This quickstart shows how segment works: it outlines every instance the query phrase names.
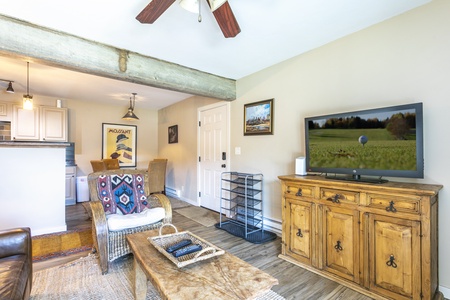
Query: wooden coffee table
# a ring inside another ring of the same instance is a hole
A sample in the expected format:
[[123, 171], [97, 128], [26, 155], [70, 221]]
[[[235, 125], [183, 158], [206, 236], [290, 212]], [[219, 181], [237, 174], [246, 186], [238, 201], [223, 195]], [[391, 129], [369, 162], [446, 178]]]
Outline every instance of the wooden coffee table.
[[266, 293], [278, 283], [277, 279], [238, 258], [226, 252], [222, 255], [179, 268], [158, 251], [146, 238], [159, 235], [159, 230], [152, 230], [126, 236], [134, 256], [135, 288], [135, 299], [145, 299], [147, 291], [147, 280], [149, 280], [158, 291], [163, 299], [228, 299], [253, 299]]

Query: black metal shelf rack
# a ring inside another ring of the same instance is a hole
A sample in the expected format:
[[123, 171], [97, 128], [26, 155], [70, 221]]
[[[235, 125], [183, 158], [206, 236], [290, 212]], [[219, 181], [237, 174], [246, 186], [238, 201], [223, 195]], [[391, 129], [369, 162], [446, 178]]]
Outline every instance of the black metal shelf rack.
[[264, 230], [264, 219], [262, 203], [263, 195], [263, 175], [237, 172], [224, 172], [221, 176], [221, 192], [220, 215], [220, 222], [215, 225], [217, 228], [225, 230], [232, 234], [243, 238], [253, 243], [263, 243], [272, 240], [276, 238], [276, 234], [268, 231]]

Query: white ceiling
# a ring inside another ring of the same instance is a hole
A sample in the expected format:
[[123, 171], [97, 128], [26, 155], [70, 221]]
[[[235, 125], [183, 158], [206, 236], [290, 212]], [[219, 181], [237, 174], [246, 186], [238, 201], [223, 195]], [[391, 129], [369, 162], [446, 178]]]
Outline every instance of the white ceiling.
[[[241, 33], [234, 38], [224, 38], [211, 12], [207, 11], [207, 0], [203, 0], [202, 22], [198, 23], [196, 15], [182, 9], [178, 4], [178, 0], [153, 24], [141, 24], [134, 18], [148, 4], [150, 0], [85, 0], [71, 1], [49, 0], [32, 1], [28, 0], [0, 0], [0, 14], [13, 17], [89, 39], [228, 78], [238, 79], [362, 29], [427, 3], [432, 0], [239, 0], [228, 0], [241, 29]], [[137, 92], [137, 106], [158, 109], [185, 99], [191, 95], [88, 75], [36, 64], [30, 62], [30, 93], [63, 99], [80, 99], [88, 101], [101, 101], [123, 105], [127, 103], [132, 92]], [[16, 93], [26, 93], [26, 62], [0, 56], [0, 78], [13, 80]], [[1, 95], [8, 84], [0, 81]]]

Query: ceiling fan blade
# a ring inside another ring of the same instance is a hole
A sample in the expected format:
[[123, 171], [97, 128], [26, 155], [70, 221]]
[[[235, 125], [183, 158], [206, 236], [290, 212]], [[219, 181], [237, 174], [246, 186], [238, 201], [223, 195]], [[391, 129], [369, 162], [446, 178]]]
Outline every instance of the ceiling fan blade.
[[[213, 14], [223, 34], [226, 38], [234, 37], [241, 32], [241, 30], [234, 15], [228, 2], [227, 1], [214, 11]], [[208, 3], [211, 7], [210, 1], [208, 0]]]
[[163, 13], [176, 1], [174, 0], [152, 0], [138, 15], [136, 18], [139, 22], [153, 24], [161, 15]]

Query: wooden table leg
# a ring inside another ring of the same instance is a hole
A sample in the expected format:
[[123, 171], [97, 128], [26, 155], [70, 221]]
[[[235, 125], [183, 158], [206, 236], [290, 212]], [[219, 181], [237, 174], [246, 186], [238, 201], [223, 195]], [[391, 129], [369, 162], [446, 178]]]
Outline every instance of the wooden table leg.
[[144, 273], [136, 259], [134, 259], [134, 295], [136, 300], [144, 300], [146, 299], [147, 287], [147, 279], [145, 273]]

